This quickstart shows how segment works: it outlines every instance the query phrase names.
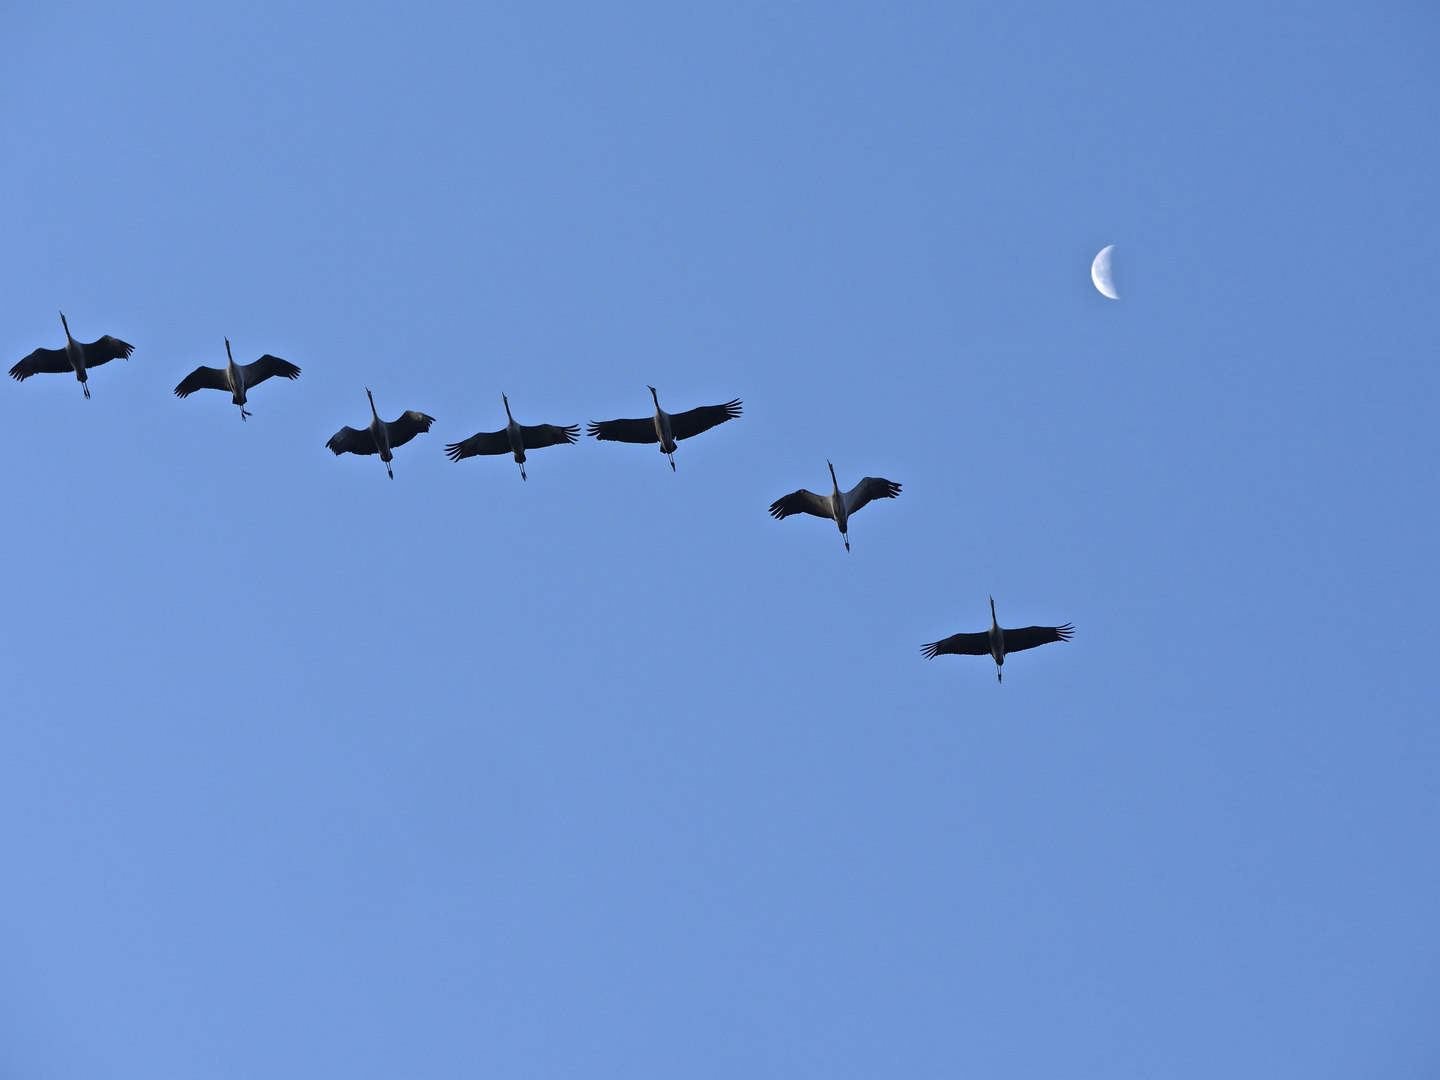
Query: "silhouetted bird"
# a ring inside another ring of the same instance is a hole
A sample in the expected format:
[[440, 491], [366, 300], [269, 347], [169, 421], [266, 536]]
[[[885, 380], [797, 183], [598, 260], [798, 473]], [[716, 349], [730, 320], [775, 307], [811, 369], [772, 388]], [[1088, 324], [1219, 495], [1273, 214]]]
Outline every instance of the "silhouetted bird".
[[279, 376], [292, 380], [298, 377], [301, 369], [282, 359], [267, 353], [249, 365], [235, 365], [227, 336], [225, 340], [227, 363], [226, 368], [199, 367], [189, 375], [175, 388], [174, 393], [182, 399], [196, 391], [207, 388], [231, 392], [233, 403], [239, 406], [242, 420], [251, 415], [244, 407], [247, 402], [247, 390], [273, 376]]
[[992, 614], [992, 625], [989, 631], [976, 633], [961, 633], [921, 647], [923, 655], [932, 659], [941, 654], [976, 655], [991, 655], [997, 666], [997, 681], [1001, 680], [1001, 668], [1008, 654], [1037, 647], [1044, 644], [1070, 640], [1073, 634], [1072, 624], [1056, 627], [1033, 626], [1015, 629], [1002, 629], [997, 623], [992, 596], [990, 603]]
[[622, 419], [600, 422], [590, 422], [586, 433], [602, 441], [615, 441], [640, 444], [659, 443], [661, 451], [669, 460], [673, 471], [675, 467], [673, 457], [678, 440], [688, 439], [741, 414], [741, 401], [736, 399], [721, 405], [701, 407], [677, 414], [669, 414], [660, 408], [655, 387], [648, 387], [655, 404], [655, 415], [651, 418], [639, 419]]
[[90, 397], [87, 369], [98, 367], [116, 358], [128, 359], [134, 347], [108, 334], [89, 344], [77, 342], [71, 335], [63, 311], [60, 315], [67, 339], [64, 348], [57, 350], [40, 348], [34, 351], [11, 368], [9, 374], [20, 382], [38, 373], [64, 373], [73, 371], [81, 384], [86, 398]]
[[346, 426], [334, 435], [325, 445], [338, 456], [347, 452], [359, 455], [379, 454], [392, 481], [393, 471], [390, 464], [393, 458], [393, 449], [411, 440], [418, 434], [428, 431], [435, 418], [416, 411], [406, 411], [396, 421], [388, 423], [380, 420], [374, 406], [372, 393], [366, 388], [372, 411], [372, 420], [366, 429], [359, 430]]
[[502, 399], [507, 415], [507, 426], [498, 432], [480, 432], [459, 443], [447, 445], [445, 451], [453, 462], [473, 456], [512, 454], [520, 469], [522, 480], [527, 479], [525, 469], [526, 451], [550, 446], [575, 443], [579, 430], [578, 425], [562, 426], [546, 424], [524, 427], [513, 420], [507, 398], [502, 392]]
[[775, 501], [769, 508], [770, 514], [778, 520], [796, 514], [803, 513], [835, 521], [845, 543], [846, 551], [850, 549], [848, 537], [848, 521], [850, 516], [873, 499], [898, 497], [902, 485], [882, 478], [865, 477], [850, 491], [841, 493], [832, 465], [827, 461], [832, 478], [832, 493], [824, 497], [803, 488]]

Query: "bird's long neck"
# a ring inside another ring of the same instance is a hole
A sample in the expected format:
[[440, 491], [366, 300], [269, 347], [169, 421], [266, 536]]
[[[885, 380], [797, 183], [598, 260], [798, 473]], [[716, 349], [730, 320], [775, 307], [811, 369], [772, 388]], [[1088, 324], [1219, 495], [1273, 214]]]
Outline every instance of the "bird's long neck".
[[507, 413], [507, 420], [513, 423], [513, 418], [508, 403], [508, 399], [502, 392], [502, 400], [504, 403], [505, 409]]
[[62, 320], [62, 326], [67, 338], [67, 342], [73, 342], [73, 338], [68, 328], [68, 321], [61, 311], [60, 316]]
[[840, 493], [837, 480], [833, 469], [833, 465], [827, 461], [827, 465], [829, 469], [832, 479], [832, 490], [834, 495], [838, 497]]
[[372, 410], [372, 418], [375, 423], [379, 423], [379, 417], [373, 402], [373, 395], [367, 388], [367, 397], [369, 400], [370, 406]]
[[657, 413], [662, 411], [659, 405], [657, 392], [654, 387], [649, 387], [652, 394], [652, 399], [654, 403]]
[[227, 336], [225, 339], [225, 343], [227, 354], [227, 360], [228, 364], [231, 368], [235, 367], [231, 351], [231, 347]]
[[993, 602], [993, 598], [990, 598], [990, 603], [992, 614], [992, 632], [999, 630], [998, 623], [996, 618], [994, 606]]

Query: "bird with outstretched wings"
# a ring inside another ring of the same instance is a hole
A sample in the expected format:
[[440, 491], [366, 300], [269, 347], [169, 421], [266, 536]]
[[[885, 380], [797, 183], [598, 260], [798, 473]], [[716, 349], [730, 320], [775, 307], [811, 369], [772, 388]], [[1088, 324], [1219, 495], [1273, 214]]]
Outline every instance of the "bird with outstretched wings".
[[[346, 425], [325, 444], [337, 455], [345, 453], [364, 455], [375, 454], [380, 450], [370, 429], [356, 429]], [[403, 445], [419, 434], [427, 432], [435, 419], [417, 411], [406, 411], [395, 421], [385, 423], [389, 445], [393, 448]]]
[[[669, 415], [672, 436], [677, 441], [687, 439], [741, 415], [742, 404], [739, 398], [720, 405], [699, 407], [688, 411]], [[642, 418], [592, 422], [588, 424], [587, 434], [599, 440], [651, 445], [659, 441], [654, 418]]]
[[[482, 432], [458, 443], [447, 445], [444, 452], [455, 462], [472, 456], [499, 455], [513, 452], [507, 430], [503, 429], [497, 432]], [[579, 425], [562, 426], [547, 424], [530, 426], [517, 424], [523, 440], [523, 448], [527, 450], [575, 443], [579, 434]]]
[[[292, 380], [297, 379], [301, 372], [299, 367], [271, 354], [265, 354], [256, 361], [246, 365], [236, 365], [241, 370], [244, 388], [249, 389], [270, 378], [277, 376]], [[184, 378], [174, 389], [174, 394], [182, 399], [201, 389], [212, 389], [232, 392], [227, 369], [200, 366]]]
[[[74, 370], [65, 349], [51, 349], [39, 348], [14, 365], [8, 373], [19, 382], [40, 373], [69, 373]], [[76, 343], [82, 351], [85, 368], [95, 368], [115, 359], [128, 359], [135, 347], [110, 335], [106, 335], [95, 341], [88, 343]]]
[[[1002, 629], [1005, 654], [1028, 650], [1046, 644], [1072, 640], [1074, 626], [1066, 624], [1058, 627], [1033, 626], [1013, 629]], [[975, 633], [959, 633], [922, 647], [922, 655], [932, 659], [942, 654], [961, 655], [991, 655], [990, 633], [986, 632]]]
[[1050, 643], [1069, 641], [1073, 635], [1073, 625], [1069, 623], [1055, 627], [1040, 626], [1006, 629], [999, 627], [993, 597], [990, 601], [992, 624], [989, 632], [959, 633], [921, 647], [922, 654], [929, 660], [941, 655], [958, 655], [991, 656], [996, 664], [997, 681], [1002, 681], [1001, 670], [1008, 654], [1031, 649]]

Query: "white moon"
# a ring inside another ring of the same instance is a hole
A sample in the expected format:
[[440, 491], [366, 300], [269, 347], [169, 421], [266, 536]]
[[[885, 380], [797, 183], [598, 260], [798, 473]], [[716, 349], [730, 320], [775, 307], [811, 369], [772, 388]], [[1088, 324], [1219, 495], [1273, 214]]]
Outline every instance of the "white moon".
[[1115, 245], [1109, 245], [1099, 252], [1092, 263], [1091, 274], [1094, 285], [1102, 294], [1112, 299], [1119, 299], [1118, 293], [1115, 289], [1112, 273], [1111, 262], [1111, 254]]

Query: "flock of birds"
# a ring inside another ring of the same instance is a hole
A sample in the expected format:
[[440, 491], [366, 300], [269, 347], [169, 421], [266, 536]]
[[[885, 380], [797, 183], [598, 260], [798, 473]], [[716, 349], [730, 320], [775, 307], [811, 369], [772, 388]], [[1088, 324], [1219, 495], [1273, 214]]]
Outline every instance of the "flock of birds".
[[[653, 417], [590, 422], [586, 433], [599, 441], [658, 445], [674, 472], [677, 444], [742, 415], [740, 399], [671, 414], [662, 408], [652, 385]], [[850, 490], [841, 492], [833, 465], [828, 462], [832, 483], [831, 493], [824, 496], [802, 488], [775, 501], [768, 510], [777, 520], [801, 513], [834, 521], [849, 552], [849, 517], [874, 500], [897, 498], [902, 485], [884, 478], [864, 477]], [[446, 456], [456, 462], [469, 457], [511, 454], [525, 480], [527, 451], [578, 442], [579, 425], [521, 425], [514, 420], [507, 397], [501, 394], [508, 422], [500, 431], [482, 432], [445, 447]], [[116, 359], [129, 359], [134, 347], [108, 334], [90, 343], [75, 341], [61, 312], [66, 341], [62, 349], [39, 348], [14, 365], [8, 373], [19, 382], [38, 374], [74, 374], [89, 399], [89, 371]], [[1000, 681], [1006, 655], [1071, 638], [1073, 626], [1000, 628], [991, 597], [991, 627], [986, 631], [956, 634], [922, 647], [927, 659], [946, 654], [991, 656]], [[249, 364], [236, 364], [226, 337], [227, 364], [222, 368], [199, 366], [176, 386], [174, 392], [180, 399], [205, 388], [229, 392], [244, 421], [251, 414], [245, 409], [250, 389], [275, 376], [296, 380], [302, 369], [270, 353]], [[378, 455], [393, 481], [393, 451], [429, 430], [435, 418], [412, 409], [391, 422], [382, 421], [367, 387], [371, 418], [365, 428], [342, 427], [325, 445], [335, 454]]]

